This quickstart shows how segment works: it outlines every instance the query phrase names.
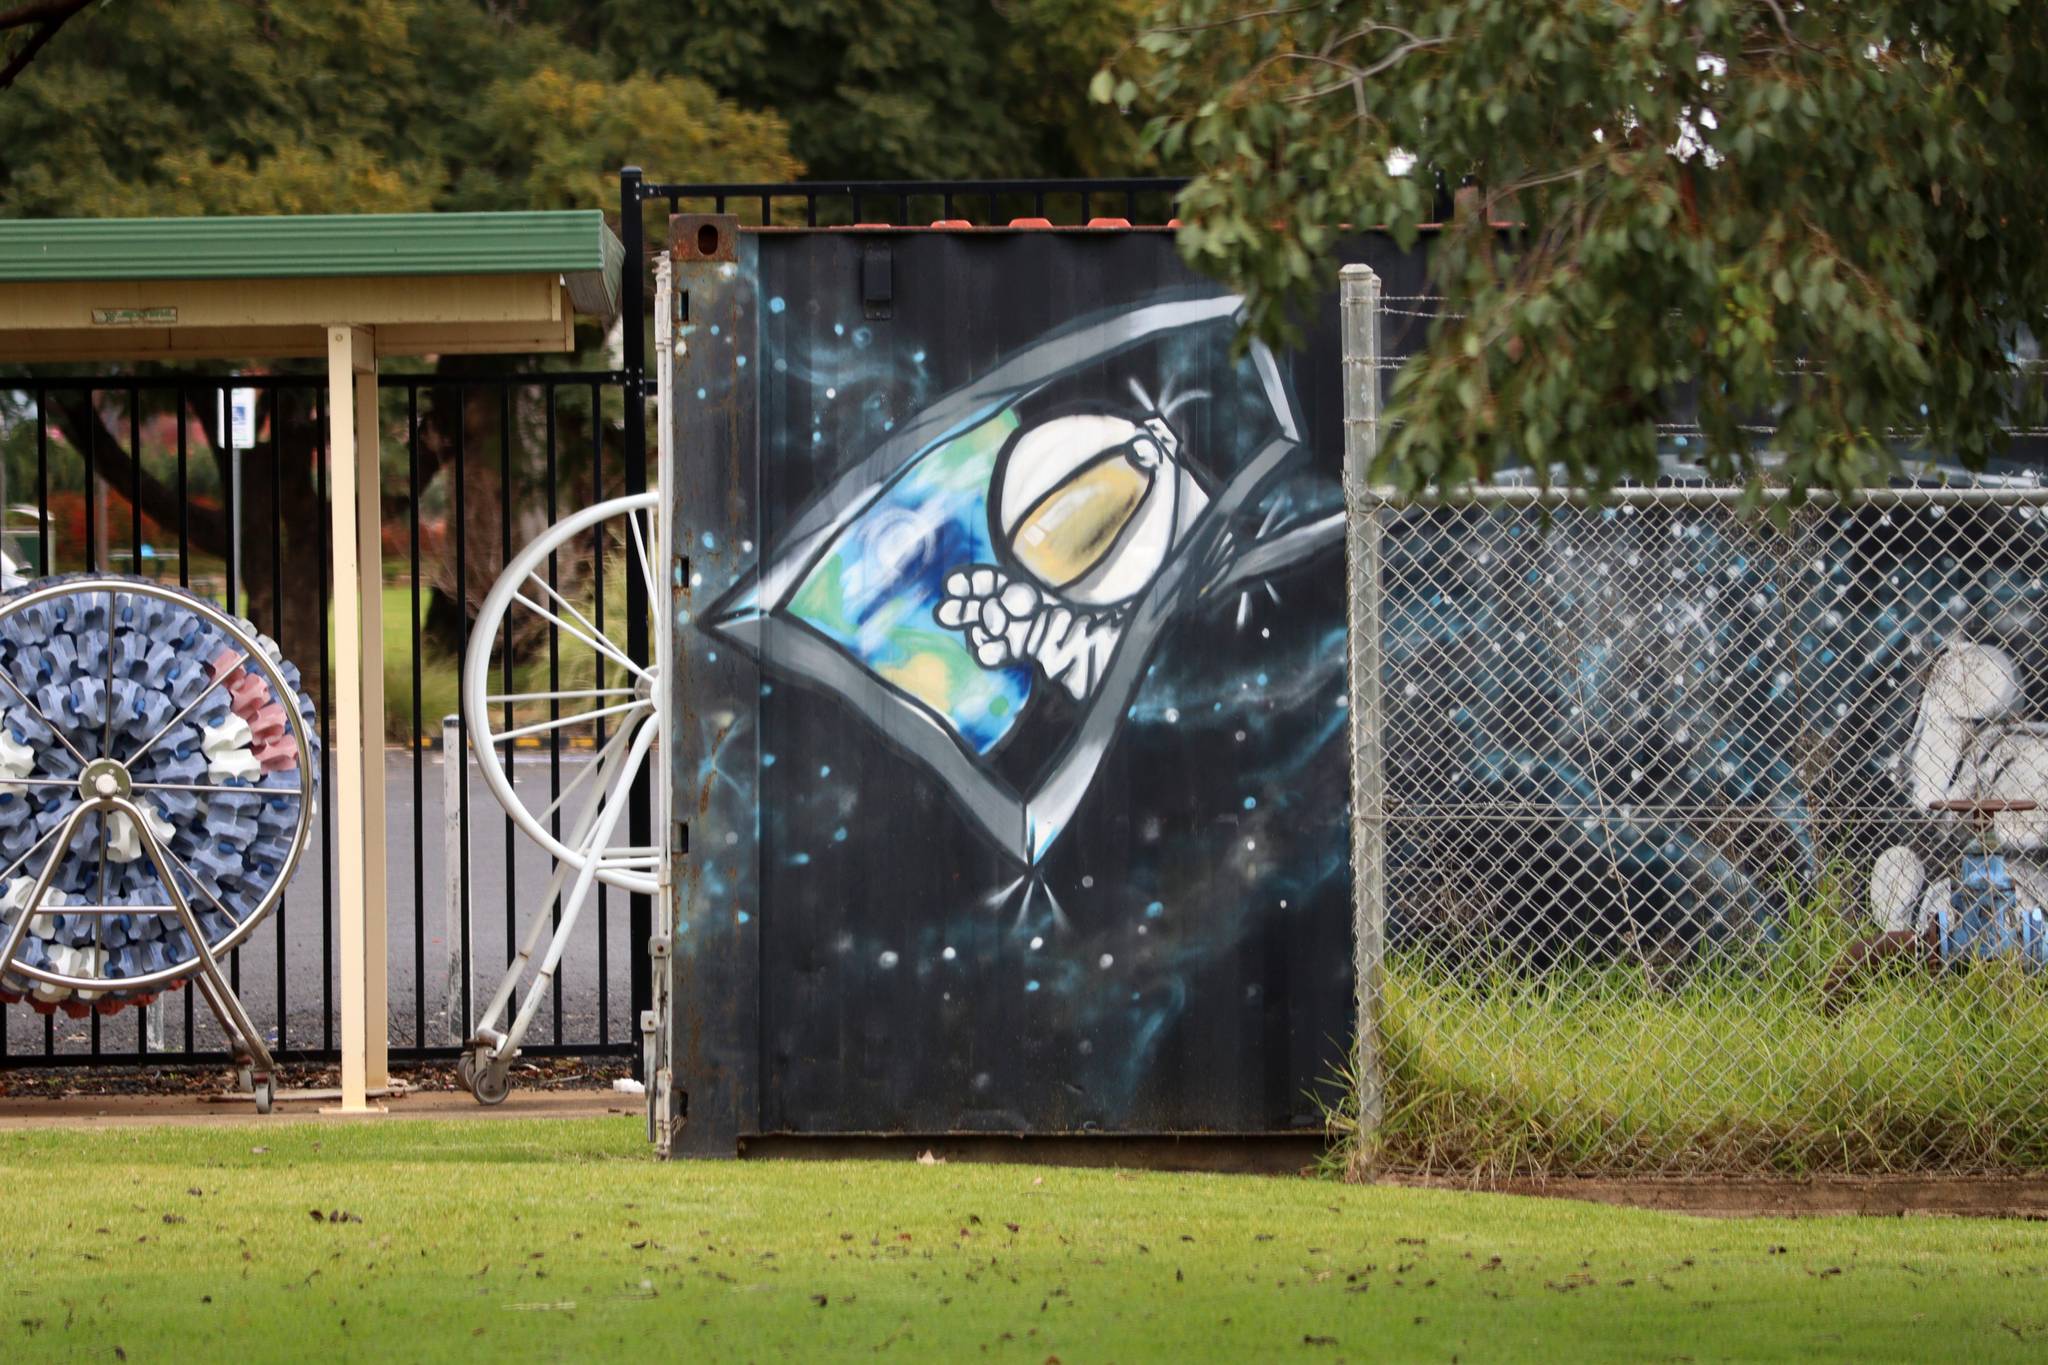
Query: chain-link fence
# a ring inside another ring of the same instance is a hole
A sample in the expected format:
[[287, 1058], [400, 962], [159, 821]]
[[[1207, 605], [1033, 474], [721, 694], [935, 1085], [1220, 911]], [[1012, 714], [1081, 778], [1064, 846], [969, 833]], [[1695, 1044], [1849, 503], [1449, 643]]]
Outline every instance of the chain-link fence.
[[1514, 488], [1455, 506], [1395, 506], [1352, 488], [1356, 850], [1368, 1128], [1382, 1163], [1479, 1174], [2017, 1169], [2048, 1162], [2048, 490], [1917, 486], [1793, 510], [1782, 525], [1740, 511], [1733, 492], [1690, 485], [1630, 490], [1602, 508]]

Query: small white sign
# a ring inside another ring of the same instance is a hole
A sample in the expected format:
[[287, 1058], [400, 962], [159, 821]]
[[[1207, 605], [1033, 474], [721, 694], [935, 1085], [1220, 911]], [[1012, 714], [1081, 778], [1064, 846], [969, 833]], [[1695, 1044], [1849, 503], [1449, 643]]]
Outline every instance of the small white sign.
[[256, 442], [257, 424], [256, 415], [257, 389], [234, 389], [231, 393], [230, 403], [231, 425], [231, 443], [234, 449], [254, 449]]

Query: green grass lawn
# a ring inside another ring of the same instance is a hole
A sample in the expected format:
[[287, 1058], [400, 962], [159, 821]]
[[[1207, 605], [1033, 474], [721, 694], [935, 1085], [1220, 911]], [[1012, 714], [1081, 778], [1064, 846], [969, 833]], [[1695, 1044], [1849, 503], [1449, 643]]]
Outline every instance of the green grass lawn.
[[2037, 1360], [2048, 1343], [2048, 1229], [2038, 1224], [1931, 1219], [1706, 1220], [1567, 1203], [1287, 1179], [911, 1163], [655, 1164], [636, 1119], [593, 1121], [396, 1121], [0, 1133], [0, 1175], [13, 1197], [1, 1277], [0, 1347], [13, 1359], [528, 1359], [639, 1359], [1378, 1360]]

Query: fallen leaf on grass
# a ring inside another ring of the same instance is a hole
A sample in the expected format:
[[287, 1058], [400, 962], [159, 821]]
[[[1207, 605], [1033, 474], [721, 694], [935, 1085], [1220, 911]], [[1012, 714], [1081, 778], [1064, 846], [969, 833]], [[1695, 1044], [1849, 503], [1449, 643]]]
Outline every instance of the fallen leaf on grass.
[[1337, 1344], [1337, 1339], [1333, 1336], [1322, 1335], [1304, 1334], [1302, 1341], [1304, 1345], [1325, 1346], [1333, 1346]]

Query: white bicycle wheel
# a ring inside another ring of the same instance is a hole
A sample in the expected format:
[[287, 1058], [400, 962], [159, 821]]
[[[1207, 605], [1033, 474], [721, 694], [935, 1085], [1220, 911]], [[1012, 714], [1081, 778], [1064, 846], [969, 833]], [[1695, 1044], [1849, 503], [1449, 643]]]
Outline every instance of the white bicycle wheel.
[[[463, 710], [472, 749], [487, 785], [518, 828], [574, 873], [592, 867], [595, 880], [628, 893], [654, 895], [660, 888], [661, 848], [625, 843], [625, 822], [602, 817], [607, 806], [626, 800], [638, 768], [650, 752], [665, 752], [664, 633], [660, 628], [666, 591], [656, 571], [658, 492], [603, 501], [555, 523], [513, 558], [483, 601], [463, 665]], [[590, 744], [596, 751], [553, 800], [534, 805], [510, 771], [513, 751], [524, 741], [537, 747], [557, 738]], [[637, 664], [625, 648], [625, 574], [638, 575], [647, 590], [652, 661]], [[552, 630], [559, 653], [551, 664], [525, 631]], [[567, 589], [559, 569], [582, 566]], [[650, 744], [637, 743], [641, 730], [657, 727]]]

